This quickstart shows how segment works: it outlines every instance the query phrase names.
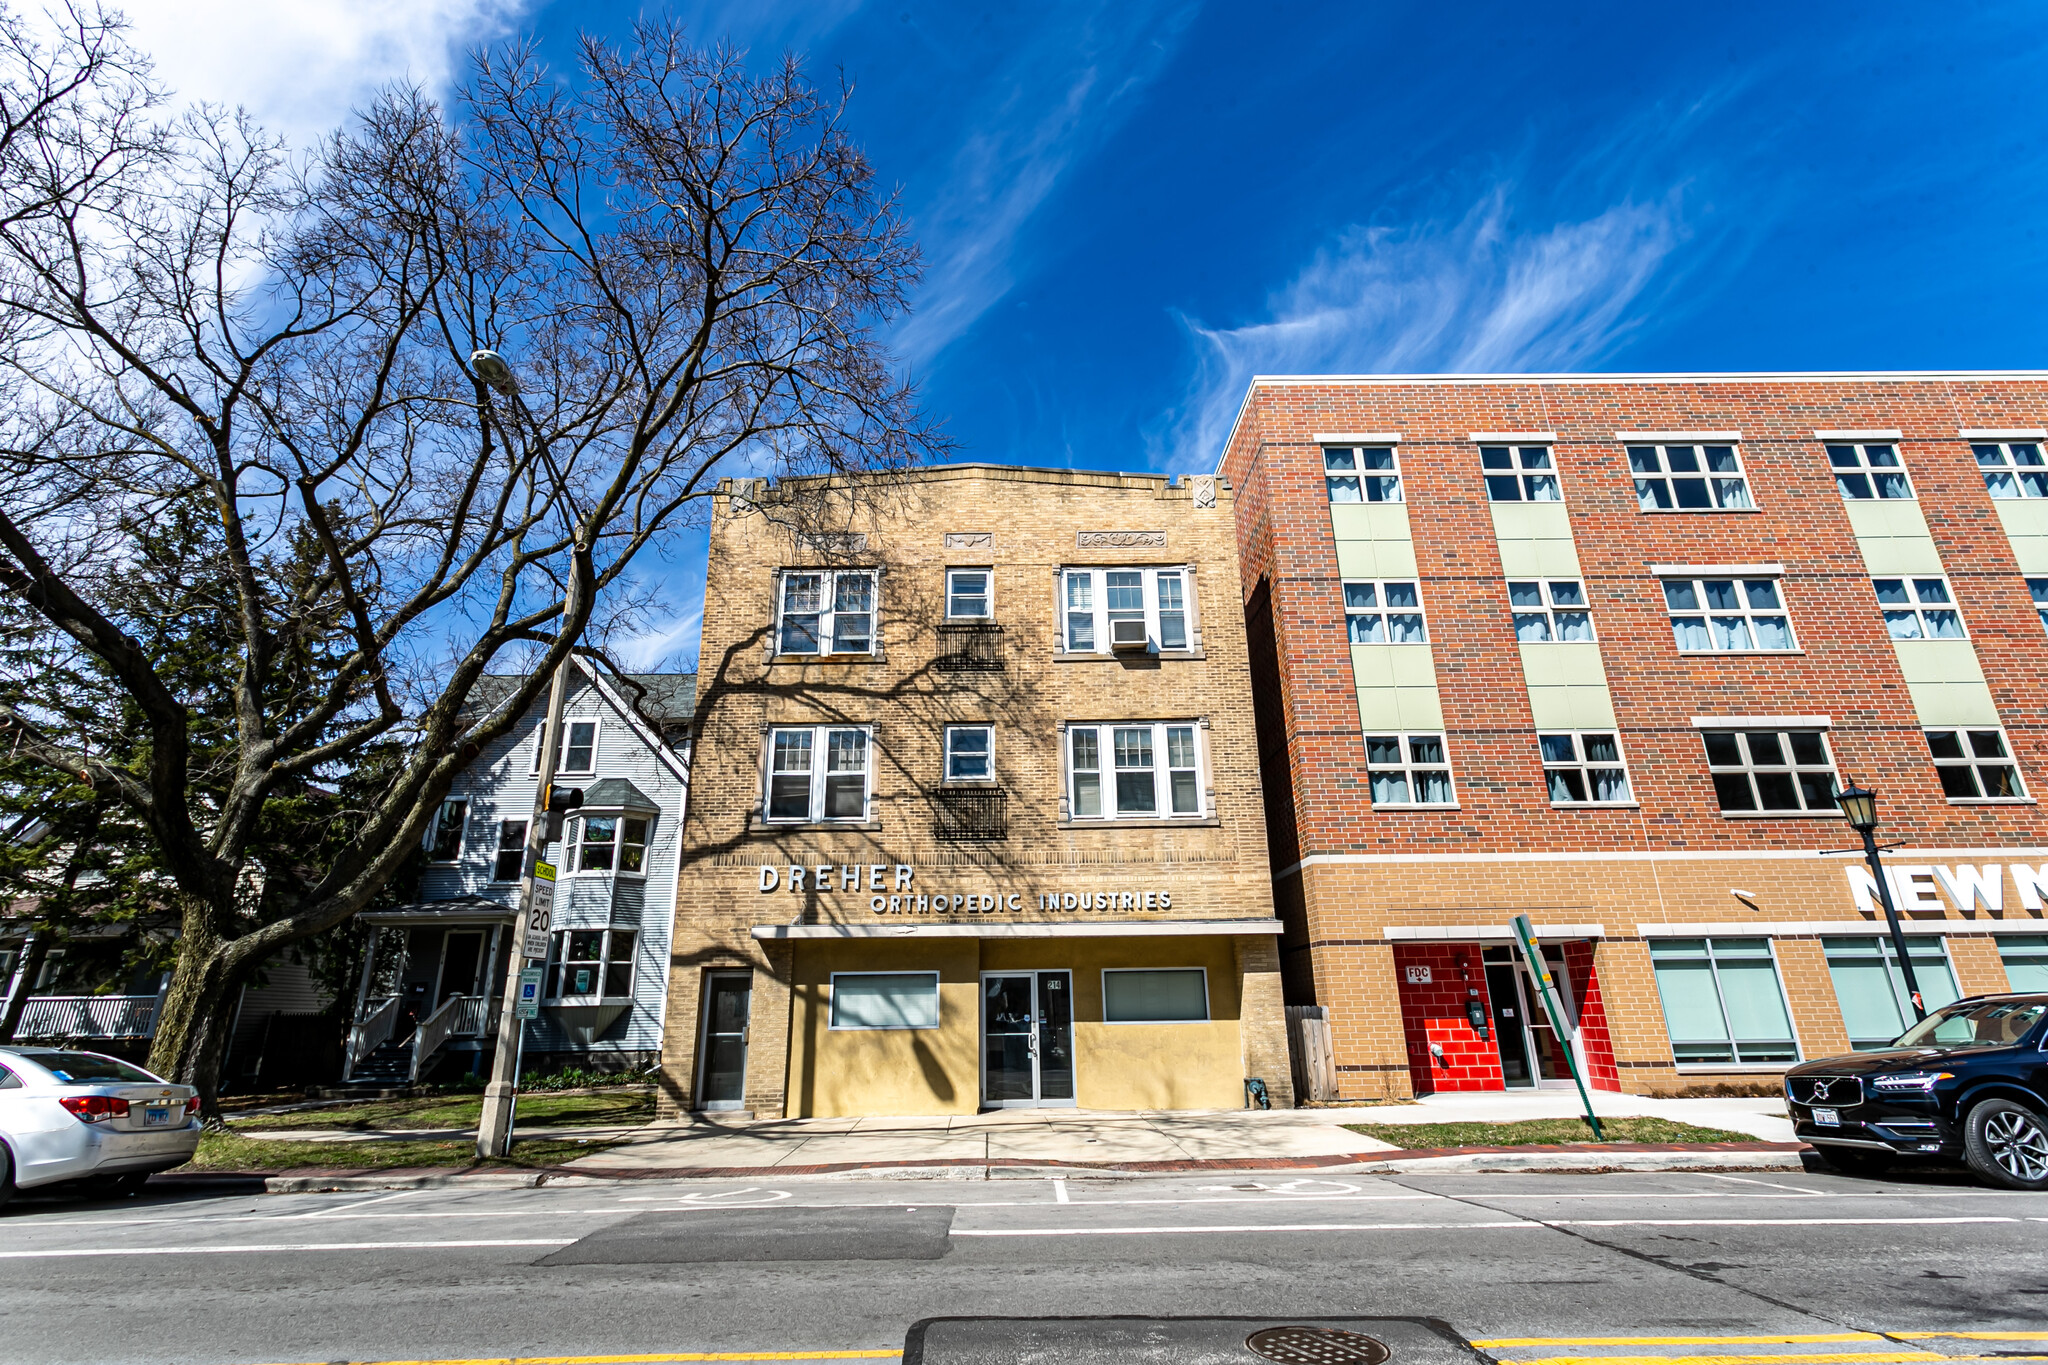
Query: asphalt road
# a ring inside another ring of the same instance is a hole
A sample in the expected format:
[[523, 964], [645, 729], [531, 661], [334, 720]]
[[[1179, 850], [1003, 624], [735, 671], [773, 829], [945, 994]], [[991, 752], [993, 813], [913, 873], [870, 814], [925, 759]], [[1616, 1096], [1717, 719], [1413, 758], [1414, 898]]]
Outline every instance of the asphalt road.
[[1242, 1342], [1261, 1325], [1322, 1320], [1386, 1340], [1398, 1365], [1432, 1362], [1772, 1362], [2048, 1358], [2048, 1197], [1995, 1191], [1956, 1176], [1868, 1181], [1820, 1174], [1669, 1174], [1129, 1179], [646, 1181], [518, 1190], [88, 1200], [71, 1196], [22, 1197], [0, 1214], [0, 1360], [232, 1362], [781, 1359], [891, 1361], [908, 1346], [911, 1365], [1006, 1361], [1255, 1361]]

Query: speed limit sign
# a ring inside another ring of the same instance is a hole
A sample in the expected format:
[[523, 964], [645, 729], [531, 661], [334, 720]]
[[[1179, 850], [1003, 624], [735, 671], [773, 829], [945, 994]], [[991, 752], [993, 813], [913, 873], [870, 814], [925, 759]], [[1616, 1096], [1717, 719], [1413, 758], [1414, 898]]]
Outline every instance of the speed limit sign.
[[546, 958], [548, 954], [548, 941], [555, 888], [556, 871], [553, 865], [540, 861], [535, 864], [527, 900], [523, 948], [523, 955], [528, 958]]

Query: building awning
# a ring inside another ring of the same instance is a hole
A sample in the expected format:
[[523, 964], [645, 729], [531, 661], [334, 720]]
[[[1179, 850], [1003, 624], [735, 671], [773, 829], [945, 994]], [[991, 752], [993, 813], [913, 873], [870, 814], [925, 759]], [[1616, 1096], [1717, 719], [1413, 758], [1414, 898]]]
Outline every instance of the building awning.
[[1069, 921], [968, 923], [774, 924], [753, 926], [752, 935], [757, 940], [861, 940], [921, 937], [975, 938], [1032, 938], [1222, 935], [1278, 935], [1284, 931], [1279, 919], [1197, 920], [1130, 922]]

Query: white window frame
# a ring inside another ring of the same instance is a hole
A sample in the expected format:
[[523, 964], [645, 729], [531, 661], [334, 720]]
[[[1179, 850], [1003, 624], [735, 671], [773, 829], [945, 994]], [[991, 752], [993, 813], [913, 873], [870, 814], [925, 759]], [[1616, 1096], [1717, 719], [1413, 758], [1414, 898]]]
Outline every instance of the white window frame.
[[[760, 815], [763, 824], [790, 825], [854, 825], [868, 822], [874, 799], [874, 742], [872, 725], [823, 724], [819, 725], [777, 725], [769, 727], [764, 737]], [[839, 732], [854, 732], [862, 735], [862, 810], [858, 816], [828, 816], [824, 814], [828, 778], [846, 773], [827, 773], [828, 737]], [[804, 733], [810, 734], [809, 781], [806, 814], [800, 817], [771, 815], [774, 791], [776, 743], [778, 735]]]
[[[623, 926], [608, 926], [600, 928], [555, 930], [549, 937], [549, 949], [543, 981], [543, 1000], [589, 1003], [632, 999], [638, 983], [637, 957], [640, 935], [638, 928]], [[576, 994], [554, 993], [568, 980], [571, 964], [567, 958], [567, 948], [571, 934], [601, 933], [600, 956], [597, 960], [597, 992]], [[631, 943], [622, 962], [627, 970], [627, 987], [623, 993], [610, 993], [605, 988], [613, 967], [621, 961], [614, 954], [620, 934], [630, 936]]]
[[[993, 583], [994, 577], [993, 568], [988, 566], [949, 566], [945, 572], [945, 619], [950, 622], [967, 622], [990, 621], [994, 619]], [[956, 613], [954, 609], [955, 594], [954, 585], [955, 575], [978, 574], [983, 576], [983, 590], [980, 595], [985, 603], [985, 610], [977, 614]]]
[[[948, 725], [944, 727], [942, 746], [942, 784], [949, 786], [987, 786], [996, 783], [993, 747], [994, 726], [986, 723]], [[987, 736], [986, 756], [987, 772], [979, 776], [956, 776], [953, 771], [953, 761], [955, 754], [955, 737], [968, 732], [979, 732]]]
[[[1670, 514], [1749, 513], [1759, 510], [1739, 441], [1624, 442], [1624, 448], [1629, 464], [1640, 513]], [[1707, 506], [1680, 506], [1678, 500], [1677, 484], [1698, 481], [1712, 502]], [[1669, 453], [1674, 450], [1693, 451], [1700, 467], [1697, 471], [1673, 470]], [[1726, 452], [1734, 461], [1734, 471], [1716, 471], [1707, 466], [1713, 456], [1708, 452]], [[1745, 505], [1736, 505], [1726, 500], [1728, 483], [1739, 485]], [[1670, 504], [1658, 504], [1648, 486], [1661, 484]], [[1655, 468], [1644, 469], [1639, 462], [1647, 458]], [[1651, 505], [1643, 505], [1647, 494]]]
[[[1427, 617], [1422, 604], [1418, 579], [1344, 579], [1339, 587], [1344, 603], [1346, 639], [1353, 644], [1425, 645], [1429, 643]], [[1354, 635], [1353, 618], [1379, 619], [1383, 629], [1383, 638], [1376, 640], [1360, 640]], [[1403, 618], [1414, 617], [1419, 637], [1394, 640], [1391, 618], [1398, 615]], [[1415, 597], [1414, 610], [1396, 609], [1388, 604], [1389, 589], [1398, 587], [1412, 591]], [[1352, 606], [1353, 587], [1369, 590], [1374, 604]]]
[[[1559, 473], [1552, 447], [1544, 443], [1519, 444], [1485, 443], [1479, 446], [1482, 473], [1489, 502], [1504, 503], [1527, 502], [1563, 502]], [[1501, 496], [1503, 483], [1511, 496]], [[1547, 496], [1537, 496], [1547, 485]], [[1530, 463], [1532, 456], [1538, 463]]]
[[[1923, 726], [1923, 734], [1929, 744], [1931, 760], [1936, 768], [1938, 779], [1948, 770], [1967, 771], [1979, 794], [1960, 797], [1949, 793], [1946, 781], [1942, 784], [1946, 800], [1950, 805], [2031, 804], [2024, 776], [2012, 752], [2009, 739], [2000, 726]], [[2009, 769], [2017, 791], [2012, 795], [1986, 795], [1982, 768], [1999, 767]], [[1939, 735], [1953, 736], [1964, 753], [1964, 757], [1944, 757], [1935, 752], [1935, 738]], [[1994, 737], [2002, 753], [1992, 756], [1978, 755], [1977, 746], [1983, 736]]]
[[[1727, 725], [1697, 723], [1705, 752], [1710, 783], [1715, 777], [1743, 774], [1754, 803], [1750, 808], [1719, 806], [1719, 813], [1725, 818], [1839, 818], [1843, 812], [1832, 800], [1832, 793], [1841, 790], [1839, 770], [1826, 727], [1790, 726], [1779, 728], [1732, 723]], [[1802, 804], [1798, 808], [1764, 807], [1756, 779], [1759, 774], [1789, 774]], [[1806, 806], [1806, 791], [1798, 778], [1823, 772], [1831, 779], [1831, 798], [1827, 807]], [[1817, 736], [1827, 761], [1825, 766], [1797, 762], [1790, 737], [1796, 734]], [[1751, 735], [1775, 735], [1788, 763], [1757, 762], [1751, 751]], [[1714, 763], [1709, 738], [1716, 735], [1738, 735], [1738, 751], [1743, 760], [1738, 764]], [[1717, 805], [1721, 798], [1716, 784]]]
[[[1725, 574], [1702, 572], [1695, 576], [1659, 575], [1660, 594], [1665, 596], [1665, 613], [1672, 627], [1674, 646], [1681, 655], [1780, 655], [1800, 652], [1799, 640], [1791, 622], [1782, 573], [1760, 573], [1731, 570]], [[1706, 583], [1732, 582], [1739, 594], [1741, 605], [1733, 611], [1702, 606], [1688, 609], [1670, 605], [1667, 584], [1688, 584], [1699, 603], [1707, 602]], [[1740, 617], [1753, 643], [1746, 649], [1724, 649], [1713, 646], [1715, 618], [1728, 619]], [[1788, 642], [1784, 648], [1762, 648], [1753, 642], [1760, 638], [1755, 621], [1766, 618], [1782, 618]], [[1678, 622], [1680, 618], [1698, 618], [1710, 641], [1708, 648], [1688, 648], [1679, 643]], [[1770, 583], [1779, 602], [1775, 608], [1757, 608], [1750, 603], [1750, 585], [1763, 582]]]
[[[1953, 640], [1970, 638], [1951, 585], [1945, 575], [1936, 573], [1873, 577], [1872, 584], [1889, 635], [1894, 641]], [[1936, 634], [1928, 619], [1929, 613], [1953, 616], [1957, 634]], [[1884, 601], [1881, 584], [1897, 584], [1909, 599], [1904, 603]], [[1931, 583], [1942, 595], [1942, 600], [1929, 602], [1921, 595]], [[1895, 627], [1909, 623], [1916, 634], [1900, 635]]]
[[[565, 833], [564, 856], [572, 875], [615, 876], [631, 880], [640, 880], [646, 877], [648, 851], [652, 844], [655, 814], [642, 810], [610, 809], [581, 809], [569, 823]], [[609, 842], [611, 861], [607, 867], [585, 867], [583, 851], [589, 824], [592, 820], [609, 820], [613, 822], [613, 837]], [[640, 849], [640, 868], [629, 870], [622, 867], [628, 846]], [[636, 843], [625, 839], [627, 821], [642, 821], [642, 839]]]
[[[1575, 578], [1530, 579], [1516, 578], [1507, 581], [1512, 624], [1517, 644], [1568, 644], [1594, 642], [1597, 638], [1583, 579]], [[1556, 619], [1560, 612], [1584, 617], [1585, 636], [1566, 640]], [[1548, 634], [1545, 640], [1524, 640], [1521, 631], [1523, 618], [1540, 618]], [[1579, 594], [1579, 604], [1559, 606], [1553, 589], [1563, 584], [1570, 584]], [[1534, 587], [1539, 604], [1534, 607], [1516, 602], [1517, 587]]]
[[[461, 863], [466, 846], [468, 816], [470, 801], [465, 797], [448, 797], [441, 802], [424, 835], [423, 845], [429, 864], [435, 866], [453, 866]], [[452, 807], [460, 811], [454, 822], [455, 850], [447, 857], [437, 857], [439, 836], [447, 826], [448, 813]]]
[[[519, 882], [524, 877], [524, 862], [529, 822], [525, 820], [502, 820], [498, 821], [499, 833], [498, 845], [493, 853], [491, 881], [502, 884]], [[508, 877], [501, 873], [505, 857], [510, 853], [516, 857], [513, 874]], [[507, 833], [517, 829], [517, 843], [510, 845], [506, 843]]]
[[[1172, 1027], [1213, 1022], [1213, 1008], [1206, 967], [1163, 966], [1143, 968], [1105, 968], [1101, 970], [1102, 1022], [1107, 1026]], [[1150, 972], [1198, 972], [1202, 978], [1203, 1013], [1200, 1019], [1117, 1020], [1109, 1017], [1109, 979], [1112, 975], [1145, 973]]]
[[[1195, 606], [1195, 577], [1192, 564], [1132, 565], [1063, 566], [1056, 577], [1058, 648], [1059, 654], [1089, 657], [1112, 656], [1107, 574], [1139, 573], [1148, 651], [1173, 656], [1195, 653], [1200, 647], [1199, 619]], [[1181, 597], [1181, 644], [1169, 647], [1163, 643], [1159, 584], [1162, 577], [1179, 578]], [[1085, 616], [1093, 641], [1086, 647], [1075, 647], [1075, 624]], [[1069, 609], [1076, 599], [1071, 581], [1086, 576], [1086, 608]]]
[[2044, 630], [2048, 632], [2048, 577], [2028, 577], [2025, 582]]
[[[915, 1031], [939, 1029], [943, 1023], [943, 994], [941, 974], [935, 970], [912, 969], [899, 971], [832, 972], [829, 977], [830, 998], [827, 1003], [827, 1031]], [[838, 984], [841, 978], [869, 978], [873, 977], [928, 977], [931, 981], [932, 1022], [899, 1024], [843, 1024], [838, 1021]]]
[[[2040, 440], [2008, 440], [1992, 441], [1972, 440], [1972, 453], [1990, 497], [2001, 500], [2021, 500], [2029, 498], [2048, 498], [2048, 447]], [[2012, 491], [2000, 492], [1995, 480], [2003, 480]], [[2022, 462], [2021, 450], [2032, 456], [2031, 462]]]
[[[1659, 1002], [1662, 1009], [1661, 982], [1657, 982], [1655, 969], [1659, 962], [1705, 961], [1721, 1017], [1729, 1054], [1727, 1061], [1678, 1059], [1677, 1048], [1713, 1045], [1713, 1040], [1684, 1042], [1672, 1037], [1668, 1017], [1665, 1022], [1667, 1040], [1673, 1045], [1675, 1064], [1681, 1069], [1716, 1071], [1753, 1069], [1775, 1071], [1798, 1063], [1803, 1057], [1782, 966], [1776, 955], [1776, 938], [1755, 934], [1699, 935], [1703, 948], [1698, 956], [1669, 950], [1660, 958], [1655, 949], [1670, 942], [1693, 942], [1693, 938], [1674, 939], [1656, 938], [1651, 941], [1652, 978], [1659, 990]], [[1762, 938], [1767, 954], [1726, 954], [1733, 961], [1758, 961], [1767, 955], [1777, 982], [1780, 1003], [1785, 1011], [1790, 1036], [1787, 1040], [1757, 1039], [1745, 1040], [1760, 1048], [1790, 1044], [1790, 1058], [1745, 1060], [1742, 1051], [1744, 1040], [1737, 1038], [1727, 1006], [1727, 996], [1720, 979], [1720, 957], [1713, 951], [1716, 940], [1725, 943]]]
[[[1588, 796], [1582, 799], [1550, 797], [1552, 807], [1595, 807], [1614, 808], [1638, 805], [1629, 775], [1625, 752], [1620, 744], [1618, 730], [1593, 729], [1589, 730], [1543, 730], [1538, 732], [1538, 750], [1544, 771], [1547, 793], [1550, 772], [1576, 771]], [[1624, 795], [1616, 799], [1604, 800], [1590, 795], [1597, 789], [1591, 775], [1595, 768], [1603, 771], [1617, 769], [1621, 772]], [[1589, 737], [1604, 737], [1613, 743], [1616, 757], [1613, 761], [1588, 759], [1584, 741]], [[1567, 738], [1571, 743], [1573, 758], [1553, 761], [1544, 741]]]
[[[872, 656], [879, 651], [879, 639], [881, 574], [876, 567], [844, 568], [803, 567], [781, 569], [776, 577], [773, 647], [776, 658], [852, 658]], [[786, 619], [791, 579], [816, 576], [821, 579], [819, 612], [801, 615], [816, 615], [819, 620], [814, 640], [820, 647], [814, 650], [794, 650], [786, 648]], [[847, 614], [867, 616], [869, 624], [867, 648], [842, 650], [827, 644], [836, 645], [839, 579], [843, 578], [867, 578], [870, 586], [868, 610]]]
[[[601, 720], [594, 718], [577, 718], [565, 718], [562, 723], [557, 769], [557, 776], [578, 775], [595, 775], [602, 728]], [[576, 726], [590, 726], [589, 766], [575, 766], [571, 764], [572, 740]], [[542, 744], [545, 738], [543, 729]]]
[[[1328, 501], [1333, 504], [1397, 504], [1404, 501], [1404, 496], [1399, 444], [1391, 442], [1374, 442], [1355, 445], [1324, 443], [1321, 451]], [[1339, 497], [1340, 485], [1350, 483], [1352, 496]], [[1378, 460], [1383, 455], [1388, 463], [1366, 468], [1368, 458]], [[1349, 468], [1332, 465], [1332, 456], [1349, 463]], [[1366, 486], [1366, 480], [1374, 481], [1370, 490]]]
[[[1917, 497], [1912, 481], [1904, 463], [1899, 441], [1895, 439], [1865, 441], [1849, 440], [1826, 440], [1822, 442], [1830, 471], [1845, 502], [1868, 501], [1908, 501]], [[1895, 475], [1905, 483], [1904, 494], [1880, 492], [1879, 475]], [[1871, 451], [1885, 451], [1895, 464], [1873, 463]], [[1867, 493], [1857, 494], [1850, 492], [1852, 480], [1860, 480]]]
[[[1458, 797], [1454, 773], [1445, 736], [1442, 731], [1402, 731], [1391, 735], [1369, 734], [1364, 736], [1369, 799], [1374, 810], [1448, 810], [1458, 808]], [[1410, 800], [1380, 802], [1373, 793], [1372, 776], [1399, 771], [1411, 796]], [[1422, 788], [1416, 777], [1417, 772], [1443, 772], [1449, 795], [1448, 801], [1429, 802], [1412, 799]], [[1398, 763], [1376, 762], [1373, 757], [1373, 743], [1377, 741], [1393, 740], [1401, 759]], [[1441, 761], [1426, 761], [1415, 758], [1417, 741], [1436, 743], [1442, 755]]]
[[[1197, 719], [1158, 721], [1134, 720], [1066, 723], [1061, 730], [1062, 804], [1065, 822], [1077, 824], [1113, 823], [1118, 821], [1191, 822], [1205, 820], [1213, 813], [1210, 792], [1210, 758], [1206, 725]], [[1116, 731], [1149, 728], [1151, 735], [1154, 808], [1149, 811], [1118, 811]], [[1191, 771], [1172, 764], [1169, 731], [1189, 730], [1194, 748], [1194, 790], [1196, 810], [1174, 812], [1173, 774]], [[1082, 732], [1095, 732], [1097, 768], [1077, 770], [1074, 764], [1075, 734]], [[1097, 782], [1097, 814], [1080, 814], [1078, 774], [1093, 773]]]

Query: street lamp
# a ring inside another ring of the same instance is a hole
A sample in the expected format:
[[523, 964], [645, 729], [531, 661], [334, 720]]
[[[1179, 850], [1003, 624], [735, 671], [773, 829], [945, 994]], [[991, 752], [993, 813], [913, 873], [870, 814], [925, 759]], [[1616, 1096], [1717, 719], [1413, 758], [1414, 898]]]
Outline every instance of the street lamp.
[[1890, 936], [1917, 1021], [1925, 1019], [1926, 1013], [1898, 915], [1894, 905], [1874, 835], [1878, 822], [1876, 792], [1857, 786], [1852, 780], [1849, 786], [1837, 793], [1836, 799], [1850, 826], [1861, 835], [1864, 853], [1876, 884], [1877, 894], [1888, 924]]

